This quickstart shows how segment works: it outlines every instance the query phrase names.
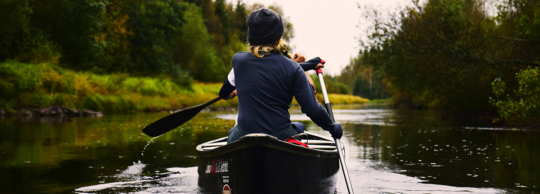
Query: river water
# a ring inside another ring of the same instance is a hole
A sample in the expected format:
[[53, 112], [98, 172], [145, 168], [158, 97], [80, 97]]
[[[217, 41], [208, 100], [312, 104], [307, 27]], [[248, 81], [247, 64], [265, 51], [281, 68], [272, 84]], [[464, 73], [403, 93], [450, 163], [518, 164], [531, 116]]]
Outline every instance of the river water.
[[[15, 118], [0, 118], [0, 193], [197, 193], [197, 167], [199, 159], [195, 148], [198, 144], [224, 136], [235, 123], [236, 112], [202, 112], [191, 121], [176, 129], [153, 140], [141, 133], [141, 129], [148, 124], [167, 115], [167, 113], [146, 113], [111, 115], [95, 118], [47, 119]], [[356, 106], [335, 106], [334, 113], [337, 121], [343, 124], [344, 130], [343, 144], [345, 148], [346, 160], [355, 193], [531, 193], [540, 192], [540, 132], [520, 129], [493, 128], [472, 122], [445, 118], [429, 110], [399, 111], [379, 106], [360, 105]], [[330, 136], [327, 132], [320, 129], [296, 109], [292, 109], [290, 119], [303, 122], [307, 131]], [[337, 176], [337, 193], [348, 193], [340, 170]]]

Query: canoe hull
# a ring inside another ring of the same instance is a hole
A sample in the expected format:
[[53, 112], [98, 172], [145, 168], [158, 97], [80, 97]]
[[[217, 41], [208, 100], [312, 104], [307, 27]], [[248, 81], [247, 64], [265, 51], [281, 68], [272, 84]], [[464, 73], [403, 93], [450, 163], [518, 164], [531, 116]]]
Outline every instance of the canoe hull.
[[227, 151], [221, 151], [227, 149], [226, 147], [220, 150], [216, 149], [213, 154], [206, 152], [200, 152], [201, 158], [198, 171], [199, 175], [199, 186], [202, 193], [224, 193], [225, 186], [229, 188], [231, 193], [237, 194], [250, 193], [335, 193], [336, 174], [339, 170], [339, 158], [334, 155], [333, 152], [323, 152], [317, 153], [312, 150], [283, 142], [271, 137], [258, 137], [256, 138], [245, 138], [226, 146], [241, 148]]

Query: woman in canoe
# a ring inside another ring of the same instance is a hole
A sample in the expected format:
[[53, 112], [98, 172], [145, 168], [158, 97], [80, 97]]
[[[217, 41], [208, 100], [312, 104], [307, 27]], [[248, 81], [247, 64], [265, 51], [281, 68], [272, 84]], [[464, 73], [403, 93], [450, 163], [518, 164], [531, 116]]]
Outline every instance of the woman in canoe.
[[[228, 143], [238, 140], [242, 136], [252, 133], [261, 133], [268, 134], [283, 140], [302, 131], [304, 127], [299, 123], [292, 124], [288, 110], [294, 96], [301, 107], [301, 111], [307, 115], [310, 119], [325, 130], [329, 131], [334, 138], [340, 139], [342, 135], [341, 125], [332, 121], [322, 105], [317, 102], [314, 95], [315, 90], [309, 78], [299, 64], [291, 59], [291, 55], [287, 53], [287, 45], [281, 38], [284, 31], [283, 23], [280, 15], [269, 9], [263, 8], [252, 12], [247, 16], [249, 52], [237, 52], [232, 59], [233, 68], [229, 74], [220, 91], [220, 97], [224, 99], [230, 99], [237, 95], [239, 103], [236, 125], [229, 131]], [[302, 57], [296, 60], [302, 62]]]

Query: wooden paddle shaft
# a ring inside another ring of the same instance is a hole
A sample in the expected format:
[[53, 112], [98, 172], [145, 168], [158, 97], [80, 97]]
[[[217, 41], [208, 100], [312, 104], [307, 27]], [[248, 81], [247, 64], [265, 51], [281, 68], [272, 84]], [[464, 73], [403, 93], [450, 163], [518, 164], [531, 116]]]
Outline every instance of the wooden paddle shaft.
[[[342, 151], [342, 147], [340, 143], [339, 139], [334, 139], [338, 154], [340, 158], [340, 162], [344, 176], [346, 184], [349, 194], [353, 194], [354, 193], [352, 187], [345, 160], [344, 159]], [[331, 119], [335, 122], [334, 116], [331, 107], [328, 96], [323, 77], [322, 69], [317, 69], [316, 71], [319, 79], [323, 96], [325, 104], [325, 107]], [[324, 64], [324, 61], [320, 60], [322, 61], [320, 62]]]

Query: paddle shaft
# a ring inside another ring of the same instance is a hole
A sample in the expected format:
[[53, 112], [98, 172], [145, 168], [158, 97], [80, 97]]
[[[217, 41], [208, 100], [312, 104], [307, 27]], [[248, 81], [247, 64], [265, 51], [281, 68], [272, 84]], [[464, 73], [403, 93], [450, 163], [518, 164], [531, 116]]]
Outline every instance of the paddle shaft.
[[[347, 168], [346, 163], [343, 156], [341, 144], [340, 145], [339, 139], [334, 139], [337, 149], [340, 160], [340, 162], [344, 176], [346, 184], [349, 194], [353, 194], [354, 193], [352, 187]], [[323, 77], [322, 69], [317, 69], [317, 74], [319, 79], [322, 92], [324, 99], [325, 107], [331, 119], [335, 122], [334, 116], [331, 107], [328, 96]], [[321, 62], [324, 63], [324, 61]]]

